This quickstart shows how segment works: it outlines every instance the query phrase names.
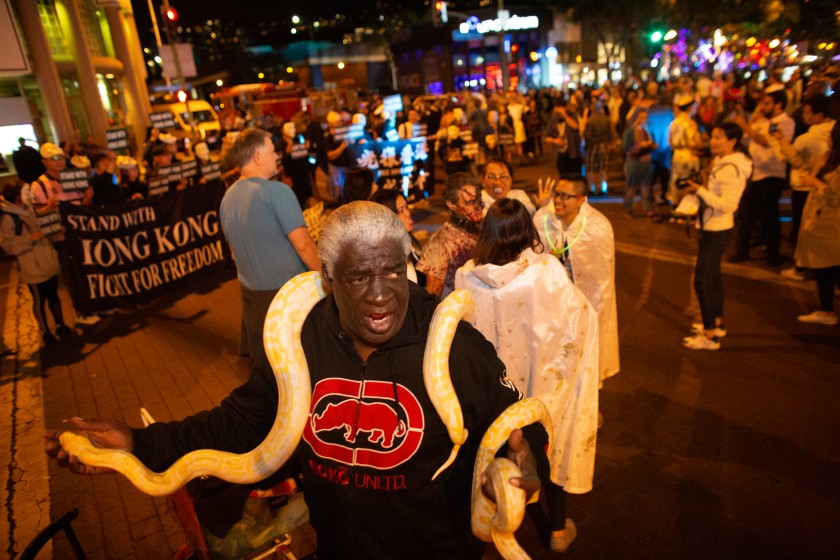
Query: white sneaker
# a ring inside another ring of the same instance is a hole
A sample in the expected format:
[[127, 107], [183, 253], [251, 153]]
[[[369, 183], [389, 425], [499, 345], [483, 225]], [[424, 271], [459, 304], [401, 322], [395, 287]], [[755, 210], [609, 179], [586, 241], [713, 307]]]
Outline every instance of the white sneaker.
[[86, 325], [94, 325], [101, 321], [101, 318], [95, 315], [77, 315], [76, 319], [76, 323]]
[[[691, 330], [693, 334], [704, 334], [705, 329], [703, 323], [692, 323]], [[727, 332], [725, 327], [715, 327], [714, 332], [714, 336], [718, 338], [722, 338], [726, 336]], [[688, 338], [693, 338], [691, 337], [685, 337]]]
[[801, 281], [806, 281], [806, 275], [798, 271], [795, 267], [791, 267], [783, 270], [779, 273], [784, 277], [792, 280]]
[[561, 553], [566, 551], [576, 538], [577, 534], [576, 526], [572, 519], [567, 518], [565, 530], [560, 534], [550, 536], [550, 549], [552, 552]]
[[716, 340], [707, 338], [704, 334], [699, 334], [694, 337], [683, 340], [683, 346], [693, 350], [708, 350], [715, 351], [720, 348], [720, 343]]
[[796, 317], [800, 322], [807, 323], [820, 324], [834, 326], [838, 324], [838, 316], [831, 312], [821, 311], [815, 311], [809, 314]]

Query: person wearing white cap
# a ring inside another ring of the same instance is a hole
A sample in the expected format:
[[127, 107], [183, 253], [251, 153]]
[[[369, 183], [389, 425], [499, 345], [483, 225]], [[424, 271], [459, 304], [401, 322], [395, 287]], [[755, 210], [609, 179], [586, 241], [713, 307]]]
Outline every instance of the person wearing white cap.
[[681, 196], [677, 191], [676, 182], [680, 179], [687, 179], [695, 175], [700, 169], [700, 159], [694, 150], [698, 145], [700, 138], [699, 128], [696, 122], [691, 116], [691, 110], [695, 103], [695, 97], [689, 94], [681, 94], [676, 97], [674, 104], [675, 117], [669, 126], [669, 144], [672, 150], [671, 169], [668, 196], [672, 202], [676, 203]]
[[[37, 215], [45, 215], [53, 212], [57, 212], [60, 202], [68, 202], [80, 205], [89, 205], [93, 198], [93, 189], [89, 187], [83, 191], [63, 191], [59, 178], [59, 173], [65, 169], [67, 162], [64, 152], [59, 146], [49, 142], [43, 144], [39, 150], [46, 170], [44, 174], [30, 184], [28, 189], [22, 195], [25, 202], [31, 206]], [[49, 236], [58, 253], [64, 278], [69, 287], [73, 280], [69, 273], [69, 256], [65, 246], [63, 231]], [[88, 325], [96, 324], [101, 319], [96, 316], [86, 316], [77, 312], [76, 322]]]
[[117, 159], [117, 166], [120, 172], [121, 178], [120, 185], [124, 190], [126, 198], [133, 200], [142, 200], [148, 198], [148, 184], [140, 179], [140, 172], [137, 160], [129, 156], [119, 156]]

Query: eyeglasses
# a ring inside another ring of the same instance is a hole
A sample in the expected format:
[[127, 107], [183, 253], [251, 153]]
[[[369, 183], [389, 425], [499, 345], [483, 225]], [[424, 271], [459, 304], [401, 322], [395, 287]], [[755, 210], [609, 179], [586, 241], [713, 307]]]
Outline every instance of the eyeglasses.
[[565, 202], [571, 199], [578, 199], [584, 196], [571, 194], [563, 192], [556, 192], [552, 194], [554, 199], [558, 199]]
[[476, 197], [472, 197], [468, 191], [461, 189], [461, 192], [467, 195], [464, 197], [463, 204], [466, 206], [474, 206], [478, 208], [484, 208], [484, 202], [480, 196]]
[[495, 181], [505, 182], [511, 179], [511, 176], [507, 174], [497, 176], [493, 175], [486, 175], [485, 177], [485, 181], [490, 182], [497, 182]]

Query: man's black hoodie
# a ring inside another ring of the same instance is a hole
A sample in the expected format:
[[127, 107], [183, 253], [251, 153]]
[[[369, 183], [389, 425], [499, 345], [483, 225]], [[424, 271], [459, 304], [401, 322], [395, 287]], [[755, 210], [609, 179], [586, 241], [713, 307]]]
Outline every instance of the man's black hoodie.
[[[318, 560], [363, 558], [444, 559], [481, 558], [482, 546], [470, 531], [470, 496], [473, 465], [479, 442], [490, 423], [521, 395], [505, 377], [505, 368], [491, 344], [467, 322], [459, 323], [450, 354], [451, 375], [470, 437], [453, 464], [432, 482], [432, 476], [448, 457], [453, 447], [446, 430], [426, 393], [421, 372], [428, 329], [437, 300], [411, 283], [408, 312], [399, 333], [363, 361], [354, 350], [349, 334], [342, 329], [332, 295], [318, 303], [305, 321], [301, 337], [311, 375], [313, 395], [309, 421], [296, 455], [304, 480], [304, 495], [310, 510], [310, 521], [318, 534]], [[152, 469], [163, 470], [182, 454], [204, 447], [239, 452], [249, 451], [267, 435], [275, 416], [278, 392], [272, 375], [255, 369], [247, 383], [233, 391], [218, 408], [179, 421], [134, 431], [134, 453]], [[542, 480], [546, 481], [547, 461], [543, 452], [548, 437], [539, 425], [526, 428], [525, 435], [538, 460]]]

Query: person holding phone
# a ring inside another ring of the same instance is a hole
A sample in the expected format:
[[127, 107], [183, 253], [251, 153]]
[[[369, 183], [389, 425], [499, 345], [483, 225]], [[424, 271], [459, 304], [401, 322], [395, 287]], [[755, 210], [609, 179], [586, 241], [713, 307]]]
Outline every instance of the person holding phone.
[[788, 142], [792, 140], [795, 127], [793, 119], [786, 114], [787, 96], [783, 90], [766, 93], [748, 122], [742, 116], [736, 116], [731, 120], [742, 129], [744, 135], [749, 141], [748, 150], [754, 164], [752, 177], [743, 194], [740, 209], [740, 222], [736, 237], [736, 252], [729, 260], [736, 263], [751, 259], [749, 253], [754, 231], [760, 223], [764, 223], [762, 240], [766, 246], [766, 263], [768, 267], [778, 267], [781, 263], [779, 254], [780, 244], [779, 202], [782, 191], [788, 187], [786, 161], [775, 152], [773, 134], [779, 131]]

